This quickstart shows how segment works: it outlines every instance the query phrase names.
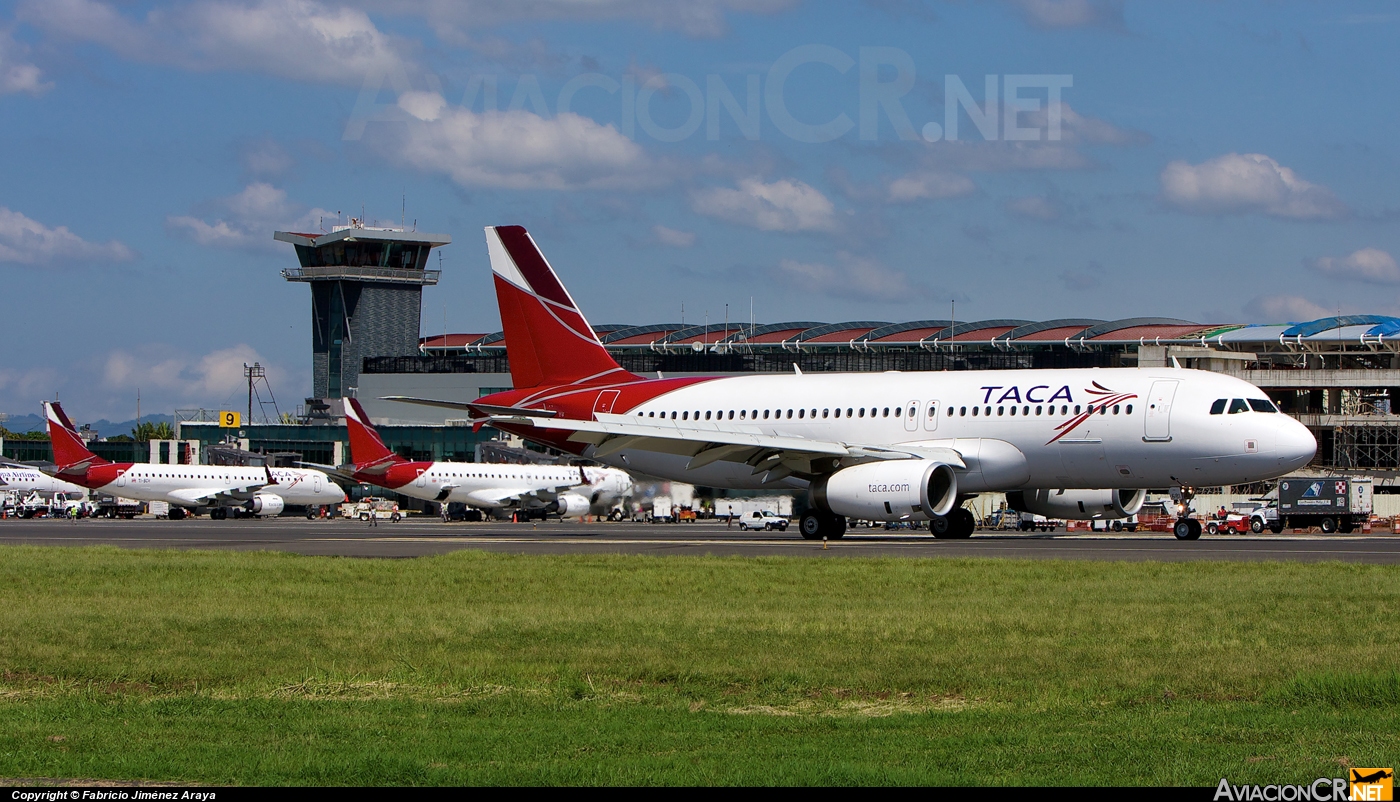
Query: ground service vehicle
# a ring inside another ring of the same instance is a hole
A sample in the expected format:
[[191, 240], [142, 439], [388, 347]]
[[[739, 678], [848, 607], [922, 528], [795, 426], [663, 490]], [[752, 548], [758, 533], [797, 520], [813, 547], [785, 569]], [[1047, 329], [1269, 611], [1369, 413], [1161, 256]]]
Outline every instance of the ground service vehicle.
[[341, 506], [341, 516], [368, 522], [373, 518], [379, 520], [401, 521], [402, 516], [397, 503], [381, 497], [366, 497], [357, 502], [349, 502]]
[[759, 529], [767, 531], [777, 530], [784, 531], [788, 528], [788, 520], [769, 510], [752, 512], [740, 518], [740, 530]]
[[[977, 519], [964, 503], [982, 493], [1021, 492], [1024, 511], [1059, 519], [1126, 518], [1138, 510], [1145, 488], [1190, 487], [1251, 483], [1287, 474], [1312, 460], [1317, 444], [1307, 427], [1279, 411], [1264, 391], [1234, 376], [1177, 367], [1053, 369], [804, 374], [796, 362], [791, 374], [646, 377], [626, 371], [613, 359], [524, 227], [499, 225], [485, 231], [514, 389], [459, 403], [392, 396], [391, 400], [468, 409], [472, 420], [551, 448], [657, 478], [728, 490], [805, 491], [810, 505], [797, 526], [804, 539], [840, 538], [850, 519], [927, 522], [936, 537], [960, 538], [972, 535]], [[1203, 530], [1186, 506], [1173, 530], [1180, 539], [1196, 539]]]
[[1205, 525], [1208, 533], [1213, 535], [1222, 532], [1237, 534], [1244, 534], [1252, 530], [1250, 519], [1248, 516], [1237, 514], [1230, 514], [1223, 519], [1206, 521]]
[[674, 522], [673, 513], [673, 503], [671, 499], [667, 497], [653, 499], [651, 520], [653, 523], [660, 522]]
[[1301, 528], [1316, 527], [1329, 534], [1335, 532], [1350, 533], [1369, 519], [1373, 509], [1373, 481], [1368, 478], [1342, 477], [1315, 477], [1291, 476], [1279, 480], [1277, 501], [1256, 510], [1250, 515], [1251, 531], [1259, 534], [1266, 527], [1276, 534], [1287, 528]]
[[110, 519], [122, 518], [131, 519], [145, 512], [145, 505], [134, 500], [105, 494], [98, 496], [93, 517], [102, 517]]

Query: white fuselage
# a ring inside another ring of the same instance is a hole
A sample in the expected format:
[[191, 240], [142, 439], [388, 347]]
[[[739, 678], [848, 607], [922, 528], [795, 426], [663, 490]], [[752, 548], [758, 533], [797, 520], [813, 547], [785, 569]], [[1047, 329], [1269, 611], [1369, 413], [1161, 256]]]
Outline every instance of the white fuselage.
[[50, 497], [56, 493], [64, 493], [68, 499], [85, 497], [88, 491], [84, 487], [49, 476], [34, 468], [25, 468], [0, 465], [0, 492], [12, 493], [18, 496], [26, 496], [36, 492], [45, 497]]
[[[713, 379], [668, 392], [617, 415], [599, 415], [599, 419], [707, 431], [733, 431], [849, 444], [957, 449], [969, 463], [958, 479], [960, 493], [1031, 488], [1146, 488], [1240, 484], [1277, 477], [1304, 466], [1314, 456], [1316, 441], [1304, 425], [1277, 411], [1210, 414], [1216, 399], [1267, 400], [1265, 392], [1240, 379], [1196, 370], [1132, 368], [851, 374], [760, 375]], [[732, 489], [803, 488], [808, 482], [790, 476], [768, 482], [749, 465], [720, 461], [687, 471], [688, 456], [625, 449], [598, 457], [601, 462], [673, 480]], [[1085, 414], [1089, 404], [1104, 411]]]
[[345, 500], [345, 493], [322, 472], [310, 469], [288, 468], [271, 468], [274, 484], [266, 484], [267, 472], [262, 468], [202, 465], [173, 465], [136, 463], [111, 482], [97, 490], [140, 501], [163, 501], [186, 507], [236, 504], [261, 494], [281, 496], [285, 505], [311, 505], [336, 504]]
[[633, 483], [626, 471], [609, 468], [481, 463], [434, 462], [410, 483], [393, 489], [399, 493], [424, 500], [463, 503], [473, 507], [491, 509], [519, 506], [531, 506], [530, 501], [543, 502], [560, 493], [575, 493], [588, 499], [593, 513], [604, 513], [633, 492]]

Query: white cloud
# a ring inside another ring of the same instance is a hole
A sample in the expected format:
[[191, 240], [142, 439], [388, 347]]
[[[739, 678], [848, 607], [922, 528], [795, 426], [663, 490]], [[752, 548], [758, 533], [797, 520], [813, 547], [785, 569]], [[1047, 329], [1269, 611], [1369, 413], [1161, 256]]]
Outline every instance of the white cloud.
[[[1130, 146], [1149, 144], [1153, 138], [1145, 132], [1120, 127], [1106, 120], [1080, 114], [1067, 101], [1060, 103], [1060, 142], [1095, 145]], [[1016, 121], [1019, 127], [1041, 129], [1046, 140], [1051, 135], [1048, 103], [1037, 110], [1019, 114]]]
[[360, 86], [367, 76], [404, 68], [407, 44], [380, 31], [363, 10], [335, 7], [311, 0], [258, 0], [254, 2], [215, 0], [152, 9], [140, 21], [126, 17], [114, 5], [96, 0], [27, 0], [18, 13], [22, 19], [52, 34], [73, 40], [98, 43], [131, 60], [167, 64], [195, 70], [231, 69], [256, 71], [300, 81]]
[[1266, 155], [1230, 153], [1195, 166], [1178, 160], [1167, 165], [1160, 177], [1164, 199], [1183, 210], [1202, 213], [1260, 213], [1279, 218], [1307, 220], [1339, 219], [1348, 215], [1349, 211], [1330, 189], [1302, 180], [1294, 172]]
[[1045, 29], [1061, 29], [1100, 26], [1121, 28], [1124, 21], [1122, 0], [1011, 0], [1012, 4], [1020, 10], [1028, 23], [1035, 27]]
[[802, 262], [786, 258], [780, 262], [777, 272], [785, 287], [808, 293], [847, 299], [855, 298], [891, 302], [908, 302], [926, 298], [929, 294], [926, 288], [911, 281], [907, 274], [886, 267], [870, 259], [857, 257], [845, 252], [837, 252], [837, 265]]
[[13, 413], [37, 411], [40, 400], [52, 397], [53, 392], [65, 382], [65, 372], [52, 367], [41, 367], [25, 369], [17, 369], [0, 367], [0, 399], [4, 400], [6, 410]]
[[652, 231], [658, 241], [663, 244], [674, 247], [687, 248], [693, 246], [696, 240], [696, 236], [694, 232], [681, 231], [657, 224], [653, 227]]
[[1257, 297], [1246, 304], [1243, 308], [1244, 313], [1258, 322], [1296, 322], [1309, 321], [1336, 314], [1336, 310], [1327, 309], [1309, 299], [1298, 296], [1280, 295], [1265, 295]]
[[1323, 257], [1307, 262], [1311, 268], [1324, 275], [1379, 284], [1400, 284], [1400, 267], [1395, 258], [1385, 251], [1375, 248], [1362, 248], [1345, 257]]
[[1048, 198], [1039, 196], [1027, 196], [1008, 200], [1004, 205], [1006, 211], [1019, 217], [1044, 222], [1054, 222], [1062, 217], [1063, 211], [1058, 203]]
[[175, 407], [217, 408], [232, 403], [238, 405], [247, 396], [243, 365], [259, 362], [266, 368], [271, 388], [283, 398], [294, 398], [311, 388], [298, 385], [300, 375], [268, 360], [249, 344], [239, 344], [202, 353], [189, 351], [166, 344], [150, 343], [88, 354], [63, 369], [40, 367], [25, 369], [0, 368], [0, 409], [16, 412], [38, 411], [39, 400], [59, 395], [74, 418], [89, 421], [105, 417], [115, 421], [133, 417], [136, 393], [140, 390], [143, 411], [157, 410], [168, 414]]
[[987, 172], [1077, 171], [1093, 169], [1100, 166], [1080, 149], [1085, 146], [1138, 146], [1152, 141], [1146, 132], [1121, 127], [1102, 119], [1081, 114], [1067, 103], [1061, 101], [1058, 133], [1052, 128], [1048, 105], [1043, 103], [1034, 111], [1018, 112], [1003, 105], [996, 113], [1003, 125], [1010, 124], [1013, 113], [1016, 128], [1037, 131], [1035, 140], [985, 140], [976, 128], [962, 123], [957, 140], [940, 139], [926, 144], [919, 157], [925, 169], [946, 173]]
[[259, 139], [244, 143], [239, 149], [239, 157], [244, 169], [248, 175], [262, 177], [278, 177], [290, 171], [295, 164], [293, 157], [282, 145], [272, 139]]
[[0, 206], [0, 261], [34, 265], [68, 261], [123, 261], [133, 259], [135, 254], [127, 245], [115, 240], [100, 244], [86, 241], [63, 226], [49, 227], [22, 214]]
[[756, 179], [741, 180], [737, 189], [715, 187], [696, 191], [692, 195], [692, 207], [698, 213], [763, 230], [788, 232], [832, 230], [836, 227], [834, 205], [821, 192], [803, 182], [785, 179], [766, 184]]
[[246, 386], [243, 365], [259, 362], [268, 368], [269, 382], [275, 389], [285, 377], [279, 367], [270, 364], [250, 345], [240, 344], [201, 355], [194, 355], [174, 350], [164, 346], [148, 346], [137, 351], [113, 350], [105, 356], [100, 373], [102, 387], [109, 391], [133, 391], [140, 387], [144, 396], [154, 399], [164, 396], [168, 401], [216, 405]]
[[411, 117], [401, 125], [377, 127], [370, 142], [389, 160], [427, 172], [443, 172], [461, 186], [512, 189], [583, 189], [651, 186], [666, 180], [659, 165], [647, 157], [641, 147], [610, 126], [570, 112], [547, 119], [522, 109], [477, 113], [459, 106], [449, 106], [441, 96], [430, 92], [409, 92], [401, 95], [397, 105]]
[[905, 202], [924, 199], [943, 199], [971, 195], [976, 189], [974, 183], [967, 177], [955, 174], [932, 171], [919, 171], [891, 181], [888, 188], [888, 198], [894, 202]]
[[211, 203], [217, 217], [211, 221], [192, 215], [171, 216], [167, 218], [167, 227], [189, 237], [201, 245], [214, 247], [255, 248], [272, 249], [277, 247], [272, 239], [273, 230], [318, 231], [321, 218], [335, 214], [319, 208], [310, 209], [290, 202], [284, 190], [263, 182], [253, 182], [238, 193]]
[[26, 93], [37, 96], [52, 88], [52, 83], [42, 81], [42, 71], [35, 65], [27, 61], [28, 48], [13, 39], [7, 30], [0, 29], [0, 95], [18, 93]]
[[1034, 171], [1086, 170], [1096, 166], [1093, 161], [1067, 142], [1034, 142], [980, 141], [959, 139], [955, 141], [944, 140], [928, 144], [922, 159], [930, 169], [948, 171], [1001, 172]]
[[365, 5], [382, 6], [386, 10], [421, 14], [441, 32], [455, 32], [518, 21], [634, 19], [647, 22], [657, 28], [677, 30], [694, 37], [712, 37], [721, 35], [727, 30], [726, 17], [729, 13], [771, 13], [795, 6], [798, 0], [459, 0], [455, 3], [436, 0], [369, 0]]

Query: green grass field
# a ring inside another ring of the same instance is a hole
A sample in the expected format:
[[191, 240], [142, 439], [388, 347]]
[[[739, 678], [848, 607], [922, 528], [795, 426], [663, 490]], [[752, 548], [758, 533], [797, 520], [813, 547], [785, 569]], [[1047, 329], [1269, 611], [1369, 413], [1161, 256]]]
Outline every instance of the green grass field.
[[401, 562], [257, 554], [13, 547], [0, 550], [0, 780], [39, 777], [247, 784], [694, 783], [1177, 784], [1304, 781], [1341, 774], [1345, 765], [1393, 766], [1400, 755], [1400, 568], [1292, 563], [1134, 563], [980, 560], [505, 556], [470, 552]]

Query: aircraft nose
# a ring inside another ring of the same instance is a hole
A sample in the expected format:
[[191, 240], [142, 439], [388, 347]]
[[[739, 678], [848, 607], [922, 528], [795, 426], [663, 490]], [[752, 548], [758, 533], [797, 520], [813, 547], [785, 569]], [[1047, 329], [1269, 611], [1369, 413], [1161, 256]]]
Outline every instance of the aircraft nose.
[[1307, 427], [1291, 417], [1280, 415], [1281, 421], [1276, 434], [1276, 453], [1280, 467], [1288, 472], [1307, 465], [1313, 458], [1317, 447], [1316, 439]]

